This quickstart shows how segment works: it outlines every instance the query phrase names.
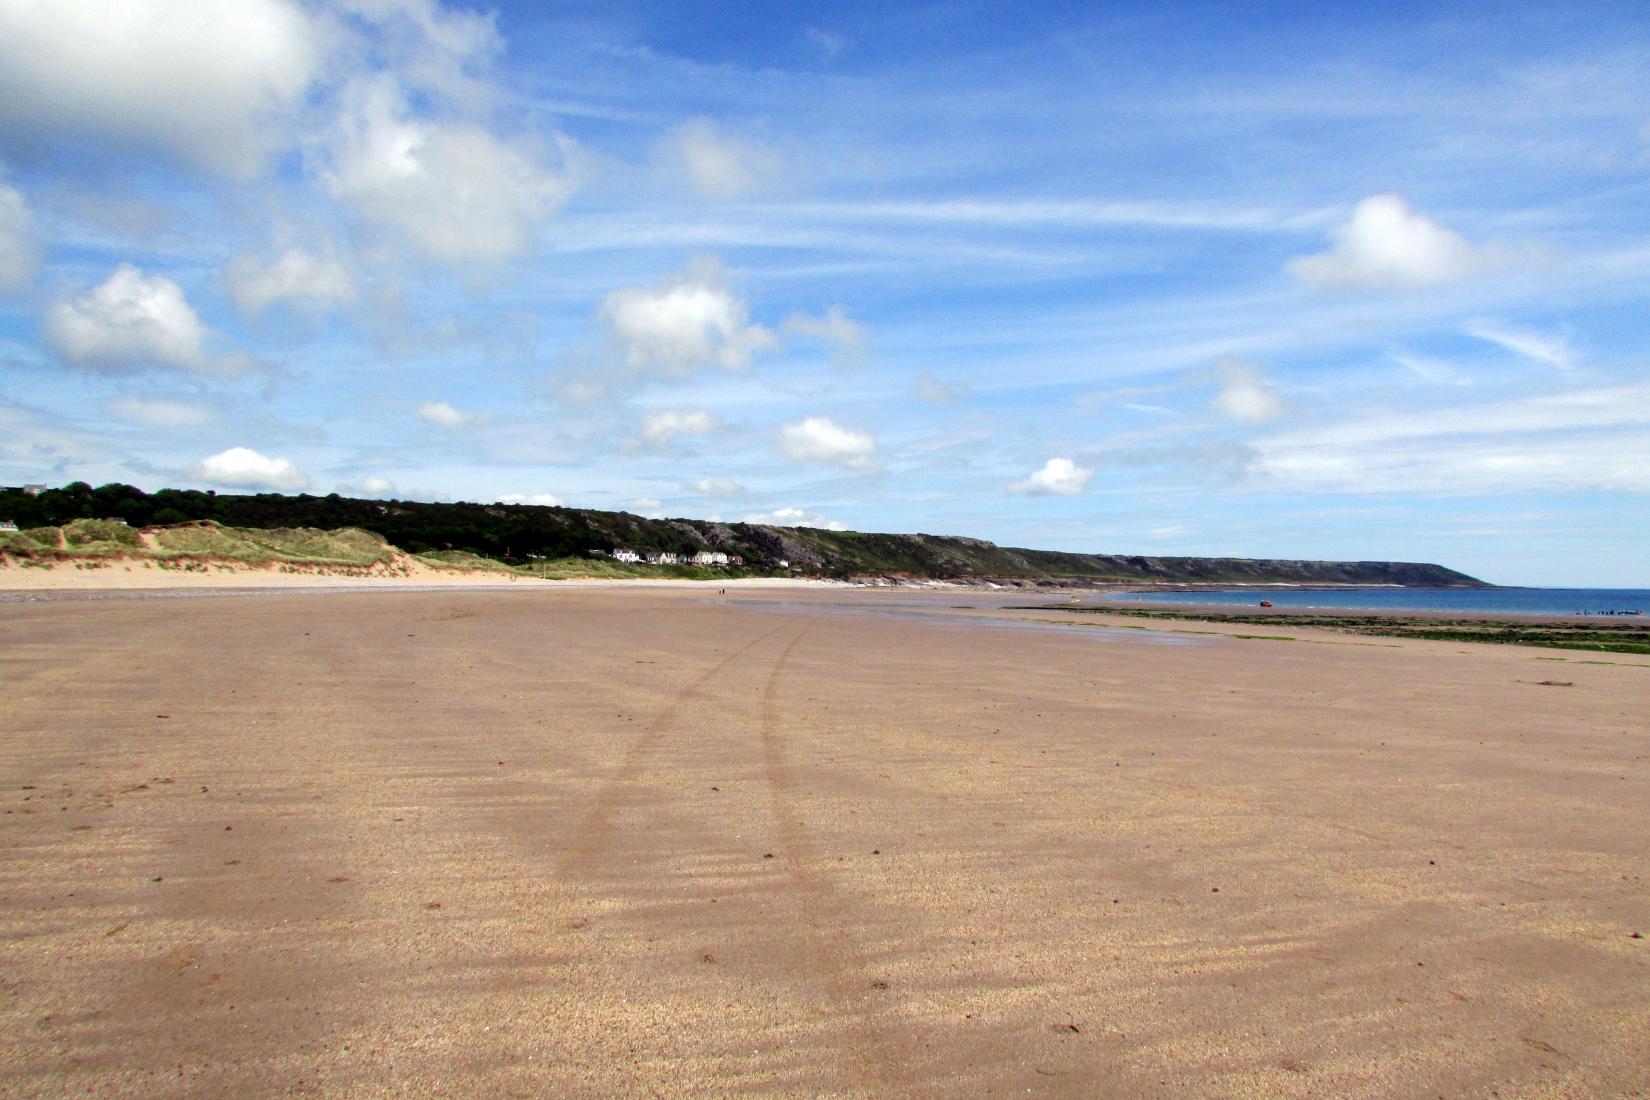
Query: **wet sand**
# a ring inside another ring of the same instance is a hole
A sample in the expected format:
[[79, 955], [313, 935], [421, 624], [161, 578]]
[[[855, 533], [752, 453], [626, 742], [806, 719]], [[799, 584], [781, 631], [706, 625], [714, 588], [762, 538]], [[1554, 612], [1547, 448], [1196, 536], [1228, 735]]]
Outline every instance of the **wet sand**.
[[1295, 641], [1027, 623], [973, 593], [893, 599], [875, 591], [531, 588], [485, 592], [338, 592], [243, 598], [69, 600], [0, 606], [0, 1093], [13, 1096], [1650, 1096], [1650, 938], [1650, 862], [1650, 659], [1297, 632]]

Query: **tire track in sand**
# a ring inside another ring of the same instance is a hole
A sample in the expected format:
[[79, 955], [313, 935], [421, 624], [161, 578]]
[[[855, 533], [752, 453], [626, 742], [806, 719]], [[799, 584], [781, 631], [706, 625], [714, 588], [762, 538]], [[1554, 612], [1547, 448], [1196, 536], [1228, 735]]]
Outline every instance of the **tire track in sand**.
[[798, 898], [810, 967], [826, 988], [842, 1018], [851, 1022], [855, 1040], [854, 1048], [842, 1053], [854, 1062], [858, 1071], [851, 1080], [870, 1083], [872, 1095], [902, 1095], [906, 1059], [893, 1041], [893, 1030], [883, 1003], [888, 998], [887, 983], [874, 979], [866, 954], [856, 945], [849, 930], [852, 923], [845, 899], [819, 869], [821, 863], [817, 846], [798, 807], [798, 784], [787, 757], [778, 708], [778, 686], [794, 650], [822, 616], [814, 616], [787, 644], [765, 682], [759, 710], [764, 770], [783, 865]]
[[626, 751], [621, 761], [605, 781], [590, 807], [581, 817], [557, 866], [558, 876], [564, 878], [587, 871], [606, 846], [611, 835], [615, 816], [628, 798], [638, 778], [647, 770], [651, 757], [682, 711], [695, 700], [707, 685], [746, 654], [793, 624], [795, 620], [786, 620], [737, 649], [679, 691], [671, 701], [650, 723]]

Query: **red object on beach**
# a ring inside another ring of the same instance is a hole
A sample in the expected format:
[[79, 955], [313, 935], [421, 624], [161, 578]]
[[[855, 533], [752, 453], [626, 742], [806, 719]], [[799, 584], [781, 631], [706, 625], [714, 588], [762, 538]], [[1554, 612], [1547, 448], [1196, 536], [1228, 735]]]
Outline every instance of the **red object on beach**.
[[1261, 600], [1258, 605], [1263, 608], [1269, 608], [1273, 606], [1272, 602], [1268, 600]]

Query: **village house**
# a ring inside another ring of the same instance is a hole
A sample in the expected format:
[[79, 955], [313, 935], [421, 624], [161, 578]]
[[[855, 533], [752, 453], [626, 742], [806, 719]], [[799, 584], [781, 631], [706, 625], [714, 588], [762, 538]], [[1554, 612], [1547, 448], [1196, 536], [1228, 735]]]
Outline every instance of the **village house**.
[[729, 565], [729, 559], [726, 553], [718, 551], [700, 551], [693, 556], [692, 563], [696, 565]]
[[643, 559], [637, 551], [626, 548], [615, 548], [611, 553], [611, 557], [617, 561], [633, 563], [640, 563]]
[[18, 526], [14, 521], [8, 520], [0, 520], [0, 532], [15, 532], [19, 530]]
[[647, 556], [648, 563], [658, 565], [674, 565], [679, 563], [679, 556], [673, 552], [650, 552]]

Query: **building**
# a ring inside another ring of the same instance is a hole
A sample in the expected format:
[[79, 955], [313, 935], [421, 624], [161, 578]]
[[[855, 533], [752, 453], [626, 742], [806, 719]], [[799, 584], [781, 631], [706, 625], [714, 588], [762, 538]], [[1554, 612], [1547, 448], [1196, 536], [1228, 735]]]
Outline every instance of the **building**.
[[634, 550], [626, 548], [615, 548], [611, 553], [611, 557], [617, 561], [633, 563], [640, 563], [642, 559], [640, 554]]
[[649, 564], [661, 565], [674, 565], [679, 563], [679, 557], [676, 553], [670, 552], [650, 552], [647, 556], [647, 560]]
[[19, 530], [18, 526], [14, 521], [8, 520], [0, 520], [0, 532], [15, 532]]
[[692, 564], [699, 565], [725, 565], [729, 564], [728, 556], [725, 552], [713, 551], [700, 551], [693, 556]]
[[42, 483], [32, 483], [22, 486], [22, 492], [28, 495], [37, 496], [45, 492], [50, 487]]

